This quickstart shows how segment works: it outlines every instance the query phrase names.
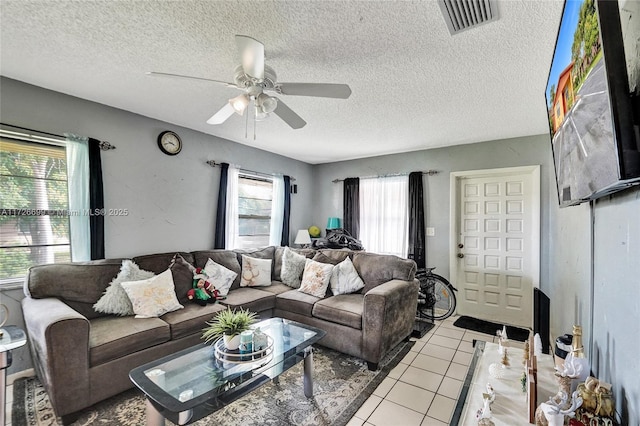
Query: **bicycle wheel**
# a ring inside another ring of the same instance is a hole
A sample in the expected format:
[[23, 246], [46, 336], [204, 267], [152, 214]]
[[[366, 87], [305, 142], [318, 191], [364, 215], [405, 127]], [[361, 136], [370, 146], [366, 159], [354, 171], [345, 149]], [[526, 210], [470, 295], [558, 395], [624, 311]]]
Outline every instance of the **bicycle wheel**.
[[421, 317], [436, 320], [443, 320], [452, 315], [455, 310], [456, 304], [456, 298], [453, 290], [449, 282], [444, 277], [431, 273], [420, 278], [420, 296], [425, 298], [418, 303], [418, 311]]

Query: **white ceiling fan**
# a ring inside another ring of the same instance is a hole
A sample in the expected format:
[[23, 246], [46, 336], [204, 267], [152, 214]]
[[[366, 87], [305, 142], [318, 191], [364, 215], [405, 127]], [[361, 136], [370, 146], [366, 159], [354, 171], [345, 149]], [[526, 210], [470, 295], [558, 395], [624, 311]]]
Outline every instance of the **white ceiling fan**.
[[213, 125], [224, 123], [234, 112], [242, 116], [253, 102], [255, 120], [262, 120], [273, 112], [292, 128], [297, 129], [304, 127], [307, 123], [280, 99], [264, 92], [274, 92], [280, 95], [305, 96], [346, 99], [351, 95], [351, 90], [347, 84], [312, 83], [278, 83], [275, 71], [265, 64], [264, 44], [248, 36], [236, 35], [236, 43], [241, 56], [241, 64], [235, 70], [233, 83], [210, 79], [206, 78], [159, 72], [146, 72], [150, 75], [164, 76], [195, 79], [213, 82], [236, 88], [243, 91], [239, 96], [232, 98], [206, 122]]

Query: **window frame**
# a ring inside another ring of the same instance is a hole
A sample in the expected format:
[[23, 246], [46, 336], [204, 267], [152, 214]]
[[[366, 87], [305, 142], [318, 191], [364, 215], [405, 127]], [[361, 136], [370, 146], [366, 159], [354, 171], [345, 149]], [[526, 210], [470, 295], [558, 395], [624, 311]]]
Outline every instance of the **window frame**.
[[[243, 184], [242, 181], [245, 180], [263, 182], [269, 184], [271, 191], [271, 197], [267, 200], [270, 202], [271, 208], [268, 215], [241, 214], [239, 206], [238, 208], [238, 231], [237, 240], [240, 244], [240, 249], [256, 249], [269, 246], [270, 236], [270, 230], [265, 234], [241, 234], [241, 228], [240, 224], [241, 220], [252, 220], [265, 221], [270, 225], [272, 217], [273, 201], [273, 188], [274, 182], [272, 178], [261, 176], [255, 174], [240, 170], [238, 176], [238, 204], [240, 207], [240, 199], [251, 199], [248, 197], [242, 197], [240, 194], [240, 188]], [[261, 240], [257, 244], [249, 241], [251, 238]], [[255, 198], [255, 200], [262, 200], [266, 201], [267, 199], [263, 199]], [[267, 242], [261, 242], [264, 238]]]

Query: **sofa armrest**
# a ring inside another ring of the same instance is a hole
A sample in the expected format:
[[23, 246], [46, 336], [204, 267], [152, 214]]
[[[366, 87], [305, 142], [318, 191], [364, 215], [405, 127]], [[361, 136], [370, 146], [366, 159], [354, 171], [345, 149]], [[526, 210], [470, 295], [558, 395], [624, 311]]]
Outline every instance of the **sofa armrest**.
[[90, 390], [89, 381], [89, 337], [90, 323], [86, 318], [57, 298], [49, 298], [37, 299], [27, 297], [22, 300], [23, 313], [34, 365], [43, 384], [47, 390], [53, 407], [59, 417], [79, 410], [89, 405]]
[[365, 360], [376, 365], [388, 351], [412, 333], [415, 317], [418, 297], [419, 281], [415, 280], [411, 281], [391, 280], [376, 287], [366, 293], [364, 297], [363, 322], [363, 344]]

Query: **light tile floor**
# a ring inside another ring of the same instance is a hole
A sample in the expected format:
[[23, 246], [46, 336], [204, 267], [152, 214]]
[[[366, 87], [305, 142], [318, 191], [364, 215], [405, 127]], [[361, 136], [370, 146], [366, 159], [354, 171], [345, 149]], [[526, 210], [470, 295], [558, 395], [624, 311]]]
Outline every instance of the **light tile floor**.
[[[443, 321], [437, 322], [433, 328], [420, 339], [413, 339], [415, 343], [411, 350], [398, 365], [388, 375], [350, 421], [347, 426], [437, 426], [449, 424], [474, 350], [471, 343], [473, 339], [493, 342], [495, 336], [469, 331], [452, 326], [457, 317], [451, 317]], [[11, 384], [7, 388], [6, 425], [11, 426], [11, 412], [13, 397], [13, 388]], [[519, 343], [511, 340], [510, 345]]]
[[[469, 331], [453, 326], [457, 317], [451, 317], [443, 321], [437, 322], [433, 328], [420, 339], [413, 339], [415, 343], [411, 350], [378, 387], [374, 393], [362, 406], [346, 426], [430, 426], [449, 425], [474, 349], [471, 342], [475, 339], [493, 342], [495, 336]], [[519, 343], [511, 341], [512, 345]]]

